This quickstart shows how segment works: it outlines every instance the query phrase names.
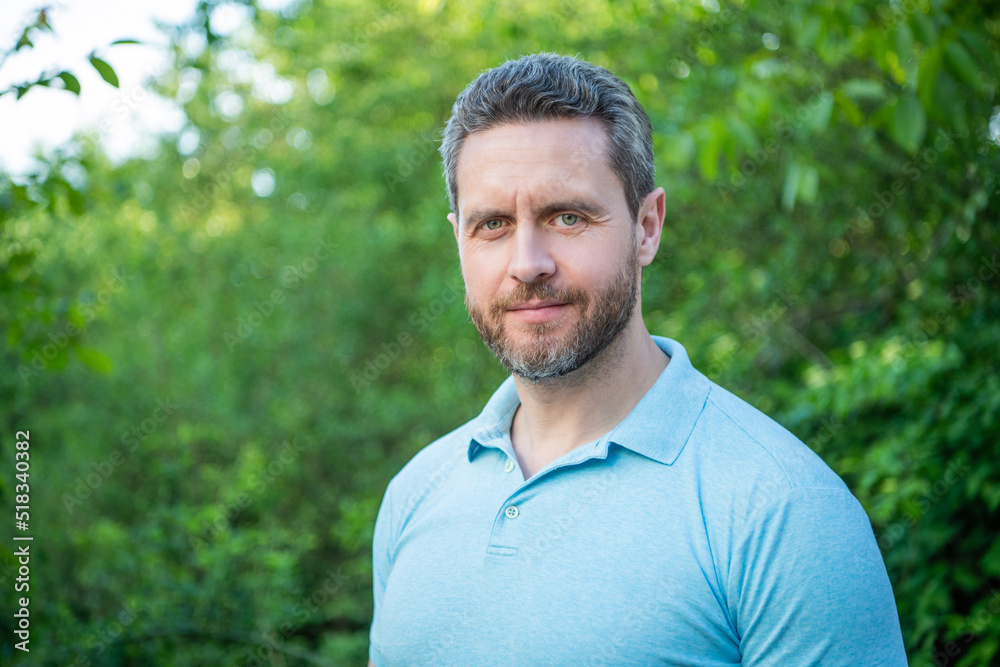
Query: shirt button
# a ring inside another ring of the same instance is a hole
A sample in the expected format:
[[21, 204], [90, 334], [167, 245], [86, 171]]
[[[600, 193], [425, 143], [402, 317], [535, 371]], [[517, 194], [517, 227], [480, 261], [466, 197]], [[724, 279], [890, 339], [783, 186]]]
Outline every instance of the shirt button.
[[515, 466], [514, 462], [512, 459], [508, 459], [504, 469], [505, 472], [509, 473], [513, 471]]
[[517, 517], [519, 513], [518, 507], [514, 506], [509, 506], [506, 510], [506, 516], [511, 519], [513, 519]]

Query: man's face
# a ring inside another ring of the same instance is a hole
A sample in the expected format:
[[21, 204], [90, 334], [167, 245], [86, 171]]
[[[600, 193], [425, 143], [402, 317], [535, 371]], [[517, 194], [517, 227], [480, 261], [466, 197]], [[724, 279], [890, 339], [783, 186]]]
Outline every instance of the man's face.
[[456, 174], [459, 197], [457, 214], [448, 216], [454, 226], [466, 288], [466, 306], [484, 340], [510, 372], [535, 381], [566, 375], [592, 360], [620, 335], [637, 311], [639, 266], [649, 264], [655, 252], [644, 239], [644, 228], [631, 218], [620, 179], [607, 167], [606, 133], [600, 121], [593, 119], [565, 119], [495, 127], [467, 137], [460, 153]]

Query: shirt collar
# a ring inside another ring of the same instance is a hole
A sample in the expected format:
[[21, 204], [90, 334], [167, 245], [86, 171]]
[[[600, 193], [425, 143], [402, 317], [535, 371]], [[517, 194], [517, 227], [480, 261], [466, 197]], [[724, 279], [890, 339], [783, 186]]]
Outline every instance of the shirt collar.
[[[685, 349], [679, 342], [661, 336], [652, 336], [655, 343], [670, 357], [670, 361], [655, 383], [624, 420], [602, 439], [670, 466], [677, 458], [687, 441], [704, 406], [711, 382], [692, 366]], [[489, 400], [478, 418], [469, 443], [468, 458], [470, 462], [482, 447], [494, 446], [507, 451], [507, 438], [516, 408], [520, 403], [512, 375], [506, 379]]]

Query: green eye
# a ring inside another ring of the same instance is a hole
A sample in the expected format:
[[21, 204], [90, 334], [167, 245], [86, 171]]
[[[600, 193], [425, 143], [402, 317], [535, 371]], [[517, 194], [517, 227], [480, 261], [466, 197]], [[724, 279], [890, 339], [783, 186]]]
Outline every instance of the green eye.
[[558, 219], [566, 226], [574, 226], [580, 220], [580, 216], [574, 214], [570, 214], [559, 214]]
[[503, 221], [499, 219], [488, 220], [484, 225], [484, 228], [488, 230], [494, 231], [499, 229], [503, 225]]

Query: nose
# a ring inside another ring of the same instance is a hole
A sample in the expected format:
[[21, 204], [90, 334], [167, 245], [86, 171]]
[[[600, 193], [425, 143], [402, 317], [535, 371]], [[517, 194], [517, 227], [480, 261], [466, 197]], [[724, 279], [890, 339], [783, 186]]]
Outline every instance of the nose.
[[518, 225], [514, 233], [514, 240], [507, 274], [525, 284], [550, 277], [556, 271], [556, 264], [549, 247], [544, 233], [530, 223]]

